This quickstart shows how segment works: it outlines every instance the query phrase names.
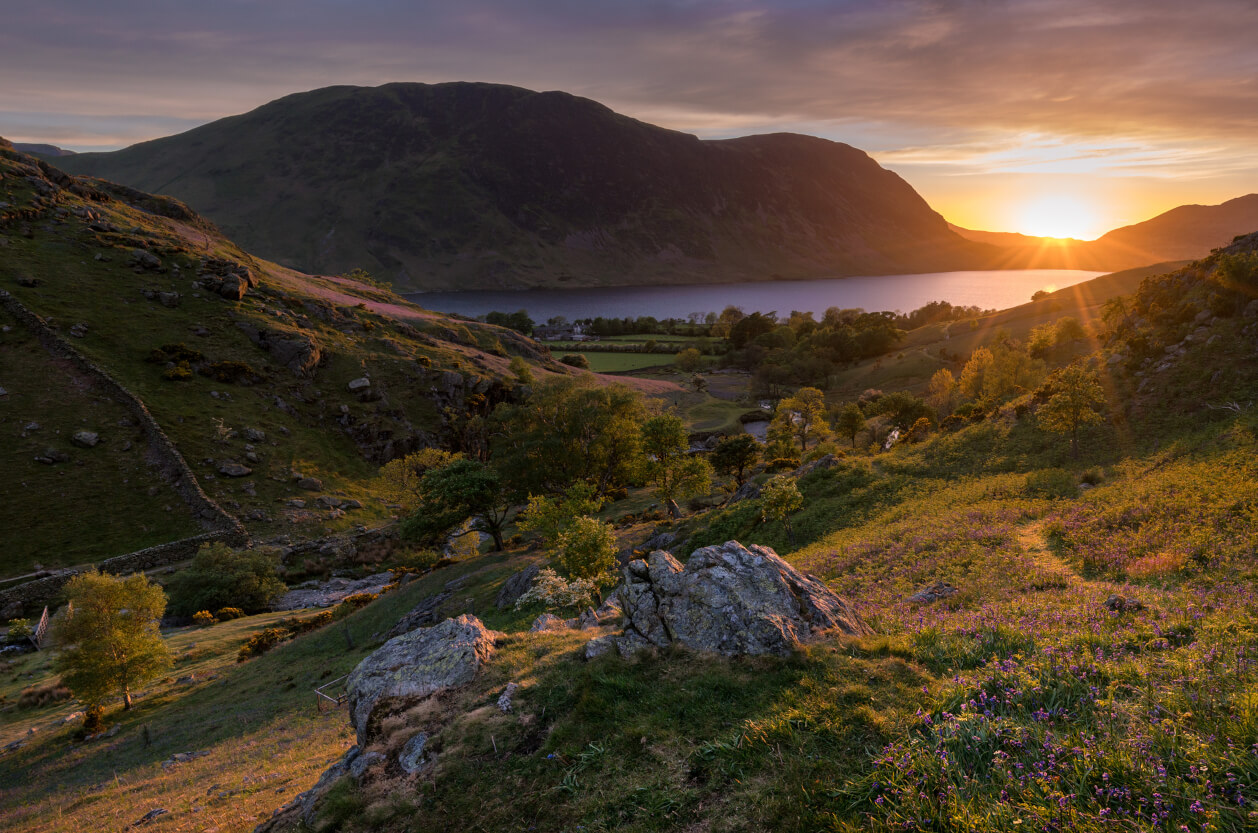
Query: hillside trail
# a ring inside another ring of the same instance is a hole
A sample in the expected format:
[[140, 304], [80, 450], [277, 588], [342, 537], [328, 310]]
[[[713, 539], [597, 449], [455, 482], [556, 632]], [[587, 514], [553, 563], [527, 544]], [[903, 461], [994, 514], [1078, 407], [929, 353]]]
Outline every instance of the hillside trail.
[[1085, 579], [1069, 564], [1054, 553], [1048, 545], [1044, 529], [1048, 523], [1046, 519], [1036, 519], [1017, 527], [1016, 538], [1023, 551], [1031, 560], [1033, 564], [1047, 573], [1059, 574], [1069, 585], [1091, 585], [1096, 583]]

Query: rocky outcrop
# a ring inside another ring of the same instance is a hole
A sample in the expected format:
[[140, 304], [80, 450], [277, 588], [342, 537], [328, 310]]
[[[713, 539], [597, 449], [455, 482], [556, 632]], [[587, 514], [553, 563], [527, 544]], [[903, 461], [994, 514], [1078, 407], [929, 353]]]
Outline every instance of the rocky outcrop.
[[958, 588], [945, 581], [937, 581], [909, 597], [908, 601], [920, 604], [929, 604], [960, 592]]
[[390, 639], [435, 624], [441, 607], [451, 597], [452, 593], [448, 591], [426, 597], [396, 623], [386, 637]]
[[272, 610], [278, 611], [303, 609], [313, 607], [329, 607], [337, 604], [349, 596], [366, 593], [380, 593], [385, 587], [393, 582], [392, 572], [383, 572], [355, 580], [343, 578], [334, 578], [322, 583], [316, 582], [293, 588], [278, 598], [272, 605]]
[[252, 322], [243, 320], [237, 322], [237, 327], [242, 330], [253, 343], [270, 354], [276, 362], [286, 367], [298, 376], [311, 376], [324, 359], [324, 354], [320, 346], [314, 339], [301, 334], [281, 332], [260, 327]]
[[619, 594], [624, 613], [624, 634], [616, 640], [622, 654], [650, 646], [663, 647], [673, 644], [729, 656], [749, 654], [787, 655], [796, 647], [830, 633], [863, 634], [871, 631], [852, 606], [814, 577], [801, 574], [768, 547], [745, 547], [733, 541], [695, 551], [684, 567], [667, 552], [653, 551], [646, 560], [631, 561], [624, 571], [626, 582]]
[[500, 590], [495, 603], [498, 610], [504, 610], [513, 606], [518, 599], [529, 589], [540, 571], [540, 565], [535, 563], [515, 573], [509, 577]]
[[493, 655], [495, 642], [502, 634], [487, 629], [476, 616], [466, 614], [433, 627], [416, 630], [391, 639], [361, 662], [349, 676], [346, 684], [351, 721], [357, 733], [359, 744], [365, 743], [373, 717], [379, 710], [400, 706], [470, 682], [481, 666]]

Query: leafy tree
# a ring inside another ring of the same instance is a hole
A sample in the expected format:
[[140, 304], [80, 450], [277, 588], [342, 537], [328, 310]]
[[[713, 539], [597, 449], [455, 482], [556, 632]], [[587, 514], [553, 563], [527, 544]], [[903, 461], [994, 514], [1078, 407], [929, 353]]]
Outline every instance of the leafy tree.
[[680, 418], [671, 414], [661, 414], [648, 419], [642, 426], [643, 450], [647, 456], [646, 473], [648, 479], [656, 485], [656, 494], [664, 501], [675, 519], [681, 515], [676, 500], [707, 492], [711, 487], [712, 468], [705, 459], [688, 454], [689, 444], [684, 425]]
[[982, 347], [975, 350], [964, 367], [959, 382], [959, 389], [966, 399], [992, 405], [1019, 392], [1034, 389], [1042, 380], [1044, 372], [1043, 362], [1033, 358], [1024, 350], [1006, 339], [993, 344], [991, 348]]
[[793, 396], [780, 400], [773, 421], [784, 429], [788, 428], [800, 443], [802, 451], [807, 451], [809, 440], [822, 441], [831, 435], [831, 429], [825, 417], [825, 404], [824, 395], [819, 389], [811, 387], [803, 387]]
[[693, 373], [699, 370], [703, 365], [703, 360], [701, 352], [697, 349], [693, 347], [688, 347], [677, 353], [675, 357], [675, 362], [678, 368], [685, 372]]
[[796, 544], [789, 517], [803, 506], [803, 498], [793, 477], [780, 475], [769, 480], [764, 486], [761, 492], [761, 517], [763, 521], [782, 521], [791, 544]]
[[627, 484], [635, 474], [641, 455], [641, 426], [647, 414], [641, 394], [623, 385], [598, 385], [587, 379], [553, 377], [539, 383], [525, 402], [498, 405], [490, 424], [492, 461], [512, 495], [522, 502], [531, 494], [563, 493], [576, 481], [592, 485], [596, 494], [605, 495], [609, 489]]
[[928, 402], [935, 410], [937, 416], [941, 419], [951, 413], [953, 409], [958, 386], [951, 371], [945, 368], [941, 368], [932, 375], [928, 388]]
[[389, 502], [401, 504], [405, 509], [413, 509], [421, 499], [420, 484], [425, 473], [434, 468], [438, 468], [448, 464], [463, 455], [436, 448], [425, 448], [389, 462], [381, 468], [378, 478], [382, 493]]
[[583, 482], [574, 483], [559, 499], [546, 496], [530, 495], [527, 507], [517, 519], [517, 526], [523, 531], [535, 533], [544, 543], [552, 543], [578, 517], [593, 514], [601, 508], [602, 502], [594, 493], [593, 487]]
[[744, 483], [746, 470], [755, 464], [759, 458], [761, 449], [759, 443], [750, 434], [741, 434], [736, 436], [722, 438], [712, 452], [710, 461], [714, 469], [721, 474], [734, 476], [737, 485], [741, 487]]
[[174, 575], [168, 585], [171, 611], [177, 616], [190, 617], [200, 610], [216, 610], [223, 607], [237, 607], [249, 613], [265, 611], [272, 601], [287, 588], [277, 575], [277, 559], [273, 553], [263, 549], [238, 551], [220, 542], [202, 544], [188, 567]]
[[887, 414], [891, 424], [903, 432], [909, 430], [917, 420], [924, 417], [929, 418], [933, 417], [933, 409], [921, 399], [906, 392], [899, 391], [885, 395], [879, 399], [874, 408], [877, 413]]
[[1080, 364], [1073, 364], [1055, 373], [1050, 381], [1054, 394], [1037, 412], [1037, 420], [1045, 428], [1056, 433], [1070, 433], [1072, 457], [1078, 459], [1078, 432], [1082, 425], [1100, 423], [1102, 419], [1099, 410], [1105, 403], [1104, 392], [1096, 373]]
[[526, 310], [521, 309], [513, 313], [490, 312], [485, 315], [485, 321], [490, 324], [504, 327], [515, 330], [527, 336], [532, 336], [536, 324], [529, 317]]
[[430, 537], [451, 532], [470, 518], [475, 520], [461, 535], [484, 530], [493, 538], [495, 552], [504, 549], [503, 530], [510, 506], [507, 492], [497, 471], [478, 460], [457, 459], [442, 467], [429, 470], [421, 480], [422, 499], [417, 512], [404, 522], [401, 532], [410, 537]]
[[836, 428], [842, 435], [850, 437], [852, 447], [856, 448], [856, 435], [866, 428], [866, 419], [861, 409], [857, 403], [852, 402], [845, 405], [839, 413], [836, 423]]
[[85, 705], [99, 708], [111, 694], [122, 695], [125, 710], [132, 707], [132, 689], [172, 667], [172, 657], [159, 632], [159, 623], [166, 606], [166, 598], [160, 587], [151, 583], [141, 572], [122, 579], [92, 571], [74, 577], [65, 587], [69, 605], [56, 624], [54, 634], [62, 649], [53, 664], [65, 683]]
[[610, 524], [584, 515], [571, 521], [557, 539], [557, 549], [554, 560], [560, 571], [570, 579], [590, 579], [597, 586], [604, 586], [616, 582], [616, 540]]

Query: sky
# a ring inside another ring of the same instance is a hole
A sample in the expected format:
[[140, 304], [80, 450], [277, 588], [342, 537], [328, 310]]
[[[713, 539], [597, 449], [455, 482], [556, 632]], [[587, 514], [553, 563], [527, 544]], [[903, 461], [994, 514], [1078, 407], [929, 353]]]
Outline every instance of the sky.
[[0, 33], [0, 134], [15, 142], [45, 142], [77, 150], [118, 148], [252, 109], [286, 94], [337, 84], [372, 86], [395, 81], [486, 81], [581, 94], [637, 119], [711, 138], [780, 131], [808, 133], [857, 146], [906, 179], [949, 221], [972, 228], [1089, 238], [1186, 203], [1213, 204], [1258, 190], [1258, 7], [1256, 0], [889, 0], [444, 0], [44, 0], [7, 7]]

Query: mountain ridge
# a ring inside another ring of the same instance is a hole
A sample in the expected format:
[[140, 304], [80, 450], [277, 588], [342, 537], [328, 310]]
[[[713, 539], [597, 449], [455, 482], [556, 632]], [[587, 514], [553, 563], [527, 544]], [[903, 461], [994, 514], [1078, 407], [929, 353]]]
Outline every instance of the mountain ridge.
[[980, 267], [992, 257], [990, 248], [961, 239], [904, 180], [852, 146], [811, 136], [776, 134], [708, 141], [634, 120], [591, 100], [560, 92], [534, 92], [504, 85], [455, 82], [434, 85], [399, 83], [374, 88], [338, 86], [283, 97], [247, 113], [111, 153], [68, 156], [66, 169], [176, 196], [198, 209], [246, 247], [285, 265], [323, 273], [365, 267], [409, 289], [452, 289], [705, 282], [894, 273]]

